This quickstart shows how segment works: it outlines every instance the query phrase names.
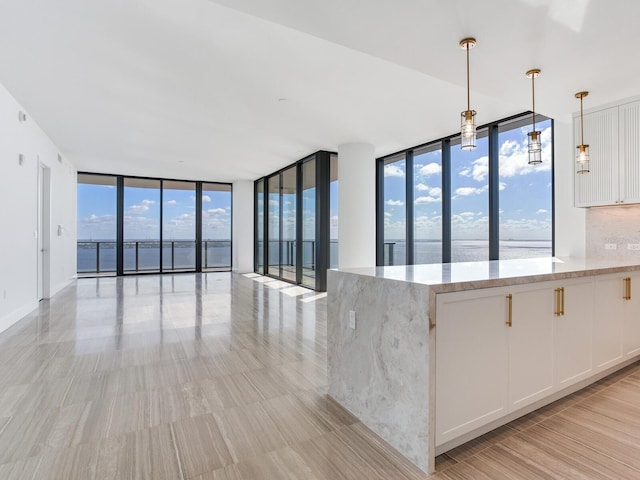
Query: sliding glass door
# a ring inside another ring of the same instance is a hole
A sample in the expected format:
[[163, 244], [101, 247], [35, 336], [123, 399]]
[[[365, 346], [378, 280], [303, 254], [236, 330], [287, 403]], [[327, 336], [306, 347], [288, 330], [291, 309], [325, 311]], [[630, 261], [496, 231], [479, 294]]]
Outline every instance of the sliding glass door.
[[196, 266], [196, 237], [195, 200], [196, 186], [195, 182], [172, 181], [162, 181], [163, 206], [162, 217], [163, 234], [162, 271], [194, 271]]
[[86, 173], [78, 175], [78, 217], [77, 270], [80, 276], [169, 272], [222, 271], [231, 269], [232, 247], [231, 225], [232, 207], [232, 184], [132, 177]]
[[147, 272], [160, 272], [161, 258], [160, 243], [161, 231], [160, 226], [161, 180], [134, 178], [124, 178], [124, 207], [123, 230], [124, 272], [128, 273]]

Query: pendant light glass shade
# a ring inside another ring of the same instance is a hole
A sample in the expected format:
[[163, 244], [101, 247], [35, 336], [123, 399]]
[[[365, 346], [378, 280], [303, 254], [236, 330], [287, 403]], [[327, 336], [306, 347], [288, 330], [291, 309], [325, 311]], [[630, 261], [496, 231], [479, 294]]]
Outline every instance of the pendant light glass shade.
[[467, 109], [461, 113], [461, 149], [466, 150], [472, 150], [476, 148], [476, 125], [475, 121], [476, 111], [470, 108], [470, 93], [469, 70], [469, 50], [476, 46], [476, 40], [473, 38], [464, 38], [459, 44], [462, 49], [466, 51], [467, 92]]
[[466, 110], [461, 113], [461, 148], [464, 150], [472, 150], [476, 148], [476, 129], [475, 118], [476, 112], [471, 110]]
[[541, 144], [541, 132], [536, 129], [535, 97], [535, 79], [540, 75], [541, 71], [538, 69], [533, 69], [526, 72], [526, 76], [531, 79], [532, 83], [532, 131], [528, 133], [528, 165], [536, 165], [542, 163], [541, 153], [542, 149]]
[[576, 147], [578, 151], [576, 158], [576, 164], [577, 168], [576, 173], [580, 174], [589, 173], [590, 169], [589, 162], [589, 150], [588, 152], [589, 145], [584, 143], [584, 130], [583, 107], [583, 98], [587, 96], [589, 92], [583, 91], [575, 94], [575, 97], [580, 99], [580, 118], [581, 140], [581, 144]]

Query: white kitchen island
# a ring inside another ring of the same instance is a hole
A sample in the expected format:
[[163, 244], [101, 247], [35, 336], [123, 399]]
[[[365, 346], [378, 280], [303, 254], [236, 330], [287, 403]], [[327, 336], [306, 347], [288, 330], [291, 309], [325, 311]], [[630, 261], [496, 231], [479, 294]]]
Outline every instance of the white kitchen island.
[[535, 259], [332, 270], [328, 271], [328, 361], [329, 395], [424, 471], [433, 471], [435, 456], [529, 412], [577, 390], [640, 358], [640, 262], [600, 260], [544, 258]]

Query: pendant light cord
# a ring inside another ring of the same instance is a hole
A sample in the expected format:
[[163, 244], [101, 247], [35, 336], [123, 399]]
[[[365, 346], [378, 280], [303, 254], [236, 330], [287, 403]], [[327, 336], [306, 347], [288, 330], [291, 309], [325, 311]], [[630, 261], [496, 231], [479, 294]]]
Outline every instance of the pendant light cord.
[[536, 125], [535, 104], [535, 74], [531, 74], [532, 84], [532, 98], [533, 118], [533, 131], [536, 132]]
[[581, 145], [584, 145], [584, 132], [583, 109], [583, 96], [580, 97], [581, 111]]
[[467, 111], [470, 111], [470, 89], [469, 58], [469, 53], [470, 47], [468, 42], [465, 47], [466, 51], [466, 56], [467, 78], [467, 104], [468, 102], [467, 108], [468, 106]]

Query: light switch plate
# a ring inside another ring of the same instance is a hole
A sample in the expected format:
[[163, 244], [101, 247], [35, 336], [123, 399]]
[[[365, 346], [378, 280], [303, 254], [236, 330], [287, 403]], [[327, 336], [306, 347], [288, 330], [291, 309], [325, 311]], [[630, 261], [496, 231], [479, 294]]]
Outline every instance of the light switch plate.
[[628, 244], [627, 245], [627, 249], [630, 250], [640, 250], [640, 244], [636, 243], [630, 243]]

